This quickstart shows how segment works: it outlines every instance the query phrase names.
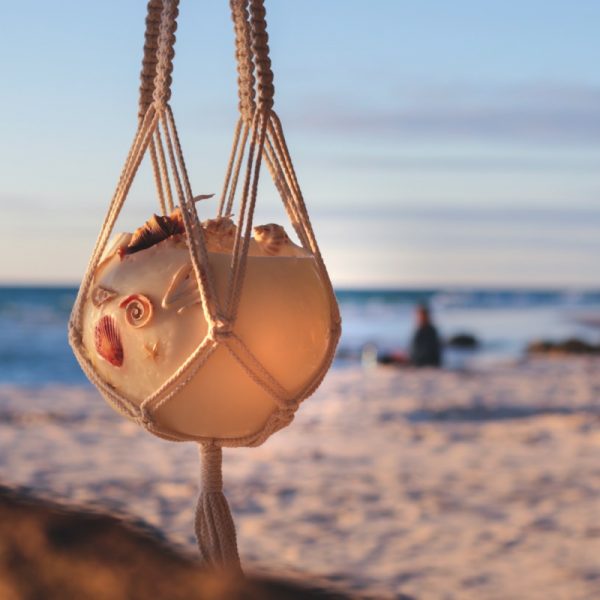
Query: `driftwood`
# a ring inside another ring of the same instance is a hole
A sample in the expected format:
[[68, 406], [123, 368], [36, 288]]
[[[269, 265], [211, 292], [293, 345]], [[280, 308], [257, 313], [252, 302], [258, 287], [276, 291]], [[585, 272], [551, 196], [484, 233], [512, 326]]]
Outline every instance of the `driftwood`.
[[197, 561], [183, 553], [167, 542], [159, 531], [142, 522], [87, 508], [68, 506], [36, 497], [26, 489], [14, 489], [0, 486], [0, 599], [11, 600], [84, 598], [88, 600], [196, 599], [219, 600], [322, 599], [351, 598], [342, 593], [325, 589], [321, 584], [309, 585], [295, 581], [255, 576], [243, 577], [201, 569]]

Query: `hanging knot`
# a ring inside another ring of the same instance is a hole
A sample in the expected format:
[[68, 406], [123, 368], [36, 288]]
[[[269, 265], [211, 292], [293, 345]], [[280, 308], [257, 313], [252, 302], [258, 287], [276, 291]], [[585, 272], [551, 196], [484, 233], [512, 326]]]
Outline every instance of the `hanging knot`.
[[280, 407], [277, 414], [277, 418], [283, 421], [287, 422], [291, 422], [294, 418], [298, 407], [297, 403], [292, 403], [294, 404], [283, 407]]
[[154, 422], [152, 417], [150, 413], [145, 406], [140, 407], [139, 421], [141, 425], [148, 429], [152, 426]]
[[231, 322], [227, 319], [223, 317], [218, 317], [211, 326], [209, 334], [209, 338], [216, 342], [224, 340], [229, 338], [233, 336], [232, 326]]
[[221, 447], [211, 444], [201, 444], [201, 489], [202, 493], [208, 493], [221, 492], [223, 488], [221, 463], [222, 465], [222, 451]]

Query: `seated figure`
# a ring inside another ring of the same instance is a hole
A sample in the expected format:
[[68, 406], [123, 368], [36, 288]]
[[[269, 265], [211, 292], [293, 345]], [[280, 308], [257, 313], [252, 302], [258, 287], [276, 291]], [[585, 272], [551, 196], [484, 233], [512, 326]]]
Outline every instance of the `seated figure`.
[[442, 360], [441, 344], [436, 327], [432, 324], [431, 320], [430, 309], [424, 304], [418, 306], [416, 310], [417, 322], [417, 328], [413, 336], [410, 351], [410, 361], [412, 365], [419, 367], [440, 367]]

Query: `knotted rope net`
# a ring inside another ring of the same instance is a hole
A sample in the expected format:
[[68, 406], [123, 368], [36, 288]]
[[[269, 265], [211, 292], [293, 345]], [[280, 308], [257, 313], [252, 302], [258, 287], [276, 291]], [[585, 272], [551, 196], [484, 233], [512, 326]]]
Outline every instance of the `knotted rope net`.
[[[231, 154], [227, 166], [217, 216], [237, 214], [237, 225], [229, 273], [229, 283], [224, 297], [217, 296], [203, 229], [200, 223], [170, 101], [178, 0], [149, 0], [148, 5], [137, 129], [85, 273], [69, 322], [69, 340], [82, 369], [114, 408], [158, 437], [174, 441], [192, 440], [200, 444], [202, 460], [201, 491], [196, 512], [195, 526], [202, 559], [210, 565], [239, 568], [234, 524], [222, 488], [222, 447], [256, 446], [262, 443], [273, 433], [289, 424], [301, 401], [313, 393], [329, 369], [340, 334], [341, 322], [336, 300], [313, 230], [285, 139], [281, 122], [273, 109], [274, 89], [263, 0], [230, 0], [235, 35], [240, 115], [234, 131]], [[134, 402], [102, 377], [88, 356], [82, 338], [84, 304], [89, 295], [96, 270], [107, 247], [108, 241], [145, 154], [150, 156], [159, 206], [163, 216], [179, 207], [208, 334], [166, 381], [140, 403]], [[330, 328], [327, 349], [311, 380], [297, 393], [291, 394], [258, 359], [235, 329], [245, 275], [260, 173], [264, 160], [302, 247], [314, 257], [322, 284], [329, 298]], [[225, 347], [249, 377], [275, 400], [276, 408], [260, 430], [247, 435], [224, 438], [186, 434], [170, 429], [155, 419], [155, 414], [189, 383], [219, 346]]]

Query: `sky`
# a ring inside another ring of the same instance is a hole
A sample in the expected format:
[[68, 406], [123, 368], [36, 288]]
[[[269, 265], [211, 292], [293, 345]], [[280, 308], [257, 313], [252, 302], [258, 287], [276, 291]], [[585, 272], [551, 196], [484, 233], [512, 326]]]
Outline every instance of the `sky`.
[[[372, 0], [266, 0], [276, 93], [275, 101], [318, 238], [334, 284], [341, 287], [476, 286], [556, 286], [600, 288], [600, 43], [597, 32], [599, 1], [505, 0], [501, 2]], [[63, 0], [59, 3], [0, 0], [2, 88], [0, 96], [0, 202], [7, 226], [0, 240], [0, 283], [77, 283], [82, 275], [137, 124], [137, 99], [146, 2], [142, 0]], [[172, 103], [195, 194], [220, 192], [237, 110], [233, 33], [227, 0], [181, 0], [175, 60]], [[138, 226], [157, 208], [150, 172], [144, 166], [136, 180], [118, 228], [129, 230]], [[260, 191], [257, 223], [281, 220], [279, 204], [265, 170]], [[201, 218], [211, 217], [215, 207], [209, 201], [200, 208]]]

